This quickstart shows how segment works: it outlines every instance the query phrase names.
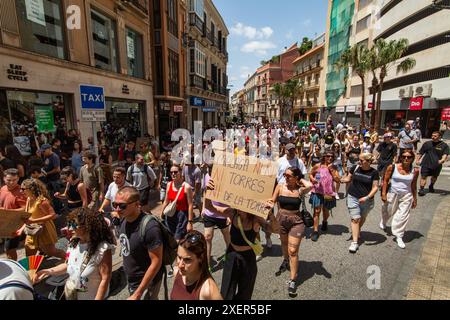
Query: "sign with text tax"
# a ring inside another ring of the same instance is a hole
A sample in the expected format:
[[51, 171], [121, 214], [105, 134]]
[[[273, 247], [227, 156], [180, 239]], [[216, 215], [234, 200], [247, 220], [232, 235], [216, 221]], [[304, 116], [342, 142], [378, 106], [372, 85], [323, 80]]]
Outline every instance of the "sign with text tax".
[[82, 121], [94, 122], [101, 121], [103, 122], [106, 121], [106, 114], [104, 89], [103, 87], [86, 85], [80, 85], [81, 112]]
[[262, 160], [245, 156], [239, 156], [234, 158], [234, 162], [228, 160], [233, 159], [234, 155], [220, 151], [215, 151], [214, 164], [211, 177], [215, 185], [215, 190], [211, 191], [207, 191], [206, 196], [210, 200], [222, 203], [234, 208], [266, 219], [270, 211], [265, 208], [265, 204], [272, 196], [274, 188], [277, 170], [277, 163], [269, 160]]

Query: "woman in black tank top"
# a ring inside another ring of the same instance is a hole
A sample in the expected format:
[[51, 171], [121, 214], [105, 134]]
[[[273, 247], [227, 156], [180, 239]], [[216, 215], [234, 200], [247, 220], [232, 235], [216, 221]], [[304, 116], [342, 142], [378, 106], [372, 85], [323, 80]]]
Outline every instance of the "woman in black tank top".
[[89, 204], [86, 188], [84, 184], [80, 182], [78, 175], [73, 168], [69, 167], [65, 167], [61, 172], [61, 180], [66, 183], [66, 188], [64, 193], [60, 194], [59, 192], [55, 193], [54, 197], [61, 199], [66, 199], [68, 203], [68, 208], [71, 212], [74, 209], [82, 207], [87, 208], [88, 202]]
[[300, 215], [300, 209], [302, 198], [312, 187], [311, 183], [305, 180], [303, 175], [298, 168], [293, 167], [286, 170], [285, 174], [286, 183], [278, 185], [275, 190], [272, 198], [268, 202], [267, 207], [272, 208], [278, 203], [278, 214], [276, 219], [280, 225], [280, 237], [283, 255], [284, 259], [276, 275], [278, 276], [286, 270], [290, 270], [290, 280], [288, 288], [288, 294], [292, 297], [296, 297], [296, 282], [298, 274], [298, 254], [301, 241], [304, 235], [305, 227], [303, 220]]
[[[230, 232], [231, 243], [227, 250], [222, 282], [221, 289], [221, 293], [224, 300], [251, 300], [257, 273], [256, 254], [248, 242], [256, 246], [256, 237], [262, 225], [266, 225], [266, 220], [260, 217], [238, 210], [231, 208], [214, 206], [210, 199], [206, 199], [205, 204], [205, 209], [212, 210], [232, 220]], [[211, 178], [207, 187], [208, 190], [214, 190], [214, 183]], [[240, 226], [241, 223], [245, 238], [243, 237]]]

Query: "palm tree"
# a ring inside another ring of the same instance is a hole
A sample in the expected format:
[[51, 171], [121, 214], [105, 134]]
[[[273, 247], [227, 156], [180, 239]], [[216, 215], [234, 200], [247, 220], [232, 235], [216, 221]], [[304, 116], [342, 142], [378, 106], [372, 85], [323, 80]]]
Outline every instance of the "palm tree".
[[[384, 80], [386, 77], [390, 68], [395, 65], [397, 61], [403, 57], [407, 49], [409, 44], [407, 39], [392, 40], [388, 42], [383, 39], [379, 39], [375, 42], [376, 62], [377, 69], [380, 69], [377, 101], [376, 106], [376, 115], [375, 128], [379, 131], [381, 119], [381, 99], [383, 88]], [[397, 65], [397, 74], [407, 72], [414, 68], [416, 64], [416, 60], [412, 58], [406, 58]]]
[[299, 95], [303, 92], [303, 83], [298, 80], [289, 79], [286, 83], [276, 83], [272, 86], [272, 90], [279, 100], [280, 112], [281, 118], [286, 112], [290, 111], [290, 121], [292, 122], [294, 118], [294, 104]]
[[361, 113], [361, 117], [360, 132], [365, 126], [365, 78], [366, 74], [370, 71], [370, 51], [366, 46], [362, 45], [356, 45], [346, 50], [336, 62], [335, 65], [338, 69], [350, 68], [360, 77], [362, 86], [361, 101], [362, 110]]
[[372, 75], [372, 106], [370, 120], [371, 126], [375, 126], [376, 110], [376, 101], [378, 89], [379, 82], [377, 76], [376, 71], [378, 68], [379, 64], [377, 55], [375, 47], [370, 48], [369, 64], [369, 68]]

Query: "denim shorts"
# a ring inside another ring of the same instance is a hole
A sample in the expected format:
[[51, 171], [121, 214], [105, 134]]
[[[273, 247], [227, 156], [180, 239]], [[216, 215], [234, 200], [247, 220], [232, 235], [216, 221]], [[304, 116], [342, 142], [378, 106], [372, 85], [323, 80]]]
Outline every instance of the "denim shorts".
[[326, 209], [331, 210], [336, 207], [337, 203], [336, 204], [336, 200], [334, 196], [331, 200], [325, 200], [323, 195], [321, 194], [312, 193], [310, 198], [309, 201], [313, 208], [316, 208], [324, 206]]
[[348, 195], [347, 200], [347, 205], [351, 218], [355, 220], [363, 217], [367, 217], [369, 213], [374, 207], [374, 200], [368, 200], [363, 204], [359, 204], [359, 199], [350, 195]]

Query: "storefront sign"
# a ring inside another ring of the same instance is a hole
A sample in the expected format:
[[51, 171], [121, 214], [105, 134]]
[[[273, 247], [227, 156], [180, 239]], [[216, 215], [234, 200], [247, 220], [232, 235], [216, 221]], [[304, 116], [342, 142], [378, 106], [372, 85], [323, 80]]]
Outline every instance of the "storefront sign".
[[45, 18], [45, 14], [43, 0], [25, 0], [26, 11], [27, 17], [28, 20], [41, 25], [45, 27], [46, 25]]
[[122, 89], [122, 93], [125, 94], [130, 94], [130, 89], [129, 91], [128, 85], [124, 84], [123, 83]]
[[181, 105], [174, 105], [174, 112], [177, 113], [182, 113], [183, 111], [183, 106]]
[[373, 109], [373, 103], [368, 103], [368, 109]]
[[409, 110], [414, 111], [420, 110], [419, 111], [423, 109], [423, 105], [424, 99], [423, 97], [417, 97], [415, 98], [411, 98], [410, 101], [410, 106]]
[[28, 81], [28, 76], [26, 71], [24, 71], [22, 66], [20, 65], [10, 64], [8, 70], [7, 68], [8, 79], [11, 80], [24, 81]]
[[356, 112], [356, 106], [347, 106], [346, 112]]
[[441, 121], [449, 121], [450, 119], [450, 106], [447, 107], [442, 110], [441, 117]]
[[80, 85], [80, 92], [82, 115], [82, 121], [106, 121], [105, 100], [104, 91], [103, 87], [84, 85]]
[[201, 110], [204, 112], [217, 112], [217, 109], [215, 108], [205, 108]]
[[345, 107], [336, 107], [336, 113], [344, 113], [345, 111]]
[[360, 106], [356, 106], [356, 108], [355, 113], [361, 115], [362, 111], [362, 107]]
[[55, 131], [54, 118], [53, 110], [52, 106], [35, 106], [34, 112], [35, 114], [36, 124], [38, 132], [39, 133], [44, 133], [53, 132]]
[[205, 99], [200, 98], [196, 97], [191, 97], [191, 101], [190, 101], [192, 106], [204, 107], [205, 105]]

